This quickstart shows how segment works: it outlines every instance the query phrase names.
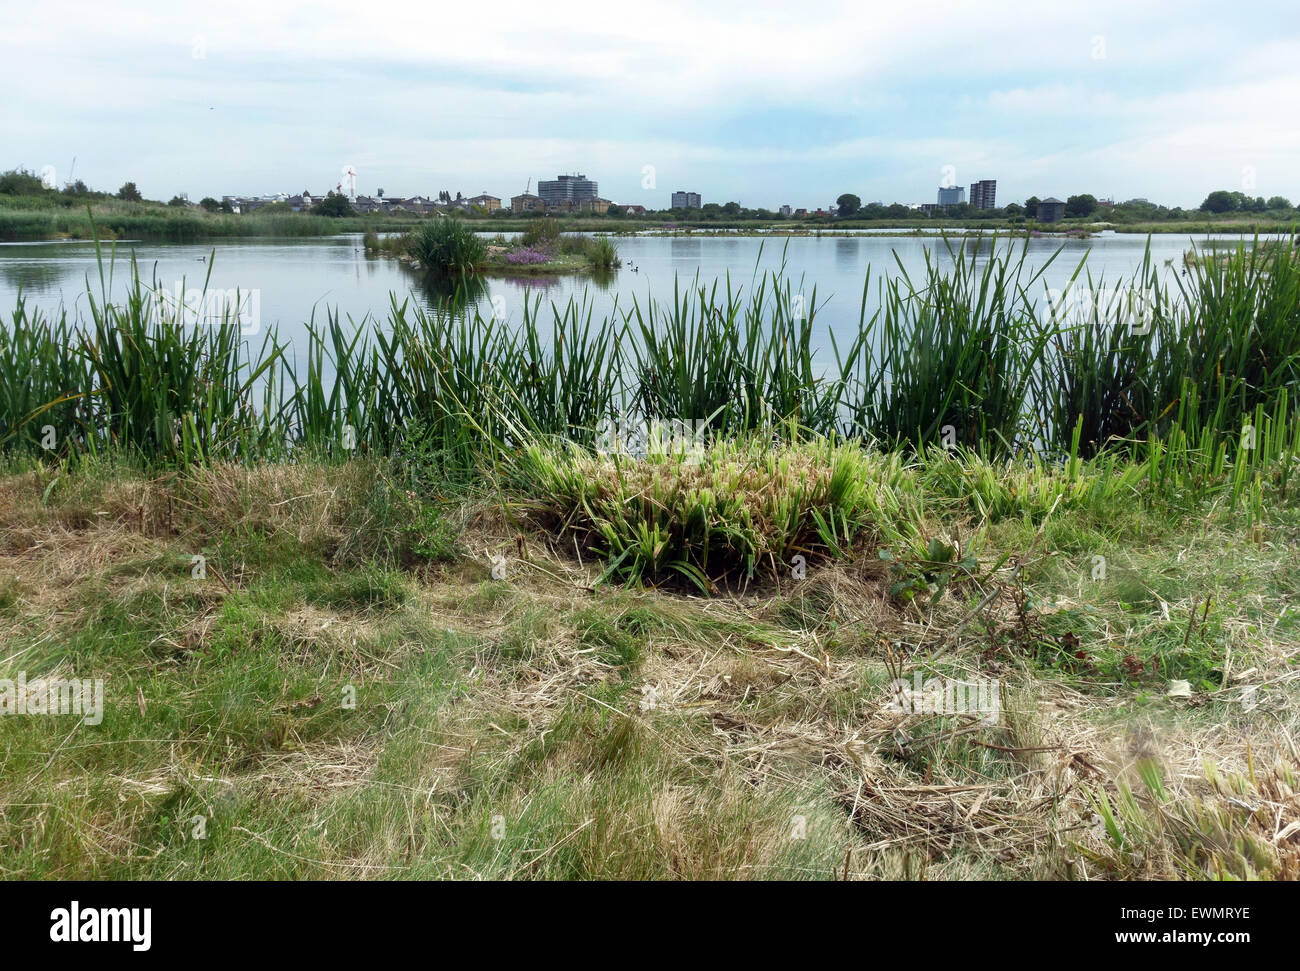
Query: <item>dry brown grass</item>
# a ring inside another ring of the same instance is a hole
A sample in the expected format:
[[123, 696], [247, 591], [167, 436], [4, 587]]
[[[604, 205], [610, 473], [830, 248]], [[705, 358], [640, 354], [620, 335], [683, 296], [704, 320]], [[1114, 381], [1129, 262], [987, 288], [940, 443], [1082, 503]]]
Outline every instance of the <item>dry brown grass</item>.
[[[997, 676], [1006, 684], [1002, 716], [993, 727], [968, 718], [902, 714], [887, 708], [889, 680], [920, 665], [967, 609], [949, 594], [934, 609], [903, 608], [889, 596], [885, 568], [871, 558], [727, 598], [596, 586], [599, 566], [520, 529], [500, 508], [487, 505], [463, 513], [465, 559], [445, 570], [404, 573], [411, 598], [398, 610], [340, 610], [302, 602], [264, 617], [287, 665], [395, 684], [438, 632], [452, 632], [467, 645], [451, 691], [424, 720], [407, 725], [394, 701], [375, 729], [352, 737], [294, 736], [253, 759], [214, 769], [197, 745], [172, 745], [91, 780], [60, 760], [78, 748], [55, 750], [42, 798], [53, 807], [24, 827], [67, 825], [79, 835], [67, 858], [131, 864], [155, 851], [146, 838], [161, 799], [189, 798], [210, 806], [274, 807], [304, 833], [358, 826], [350, 813], [370, 799], [381, 805], [365, 840], [312, 837], [295, 849], [269, 827], [243, 822], [237, 838], [292, 867], [316, 859], [315, 875], [400, 875], [477, 824], [482, 799], [509, 819], [525, 817], [546, 793], [556, 793], [570, 843], [536, 845], [528, 867], [446, 862], [442, 875], [531, 875], [566, 850], [589, 854], [592, 872], [638, 872], [599, 868], [629, 846], [680, 878], [756, 876], [788, 871], [791, 819], [803, 814], [842, 878], [1177, 877], [1223, 873], [1295, 878], [1300, 857], [1300, 814], [1292, 724], [1285, 716], [1249, 720], [1210, 717], [1203, 699], [1135, 714], [1131, 690], [1102, 697], [1014, 657], [951, 651], [941, 670], [952, 677]], [[131, 478], [41, 502], [48, 481], [31, 474], [0, 479], [0, 583], [16, 584], [16, 606], [0, 616], [0, 638], [28, 636], [42, 624], [56, 637], [81, 623], [88, 585], [123, 564], [180, 558], [198, 536], [251, 533], [288, 539], [333, 565], [358, 528], [356, 505], [374, 480], [361, 464], [342, 467], [218, 468], [180, 480]], [[178, 653], [204, 650], [224, 599], [258, 582], [254, 568], [208, 587], [166, 635]], [[1141, 787], [1140, 768], [1158, 764], [1166, 798], [1136, 797], [1124, 848], [1098, 833], [1094, 818], [1098, 792], [1116, 804]], [[623, 662], [586, 633], [594, 622], [631, 619], [639, 657]], [[142, 568], [96, 589], [124, 601], [173, 581]], [[1250, 674], [1283, 680], [1295, 650], [1275, 644], [1274, 661]], [[1014, 597], [993, 602], [993, 629], [1016, 624]], [[275, 702], [277, 716], [319, 703], [301, 698]], [[491, 579], [491, 557], [506, 556], [506, 580]], [[111, 810], [93, 792], [108, 788], [117, 802]], [[188, 865], [167, 864], [176, 876], [200, 875]], [[7, 800], [32, 793], [9, 786]]]

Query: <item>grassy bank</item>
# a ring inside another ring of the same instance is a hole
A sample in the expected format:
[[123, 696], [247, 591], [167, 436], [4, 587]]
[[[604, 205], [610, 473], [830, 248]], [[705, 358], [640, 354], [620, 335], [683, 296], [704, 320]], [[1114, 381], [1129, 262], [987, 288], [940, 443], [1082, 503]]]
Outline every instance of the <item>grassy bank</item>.
[[[725, 598], [602, 583], [603, 562], [576, 555], [564, 529], [533, 526], [542, 506], [564, 513], [564, 497], [454, 486], [418, 460], [221, 464], [170, 475], [117, 458], [9, 469], [0, 478], [0, 676], [102, 678], [104, 721], [91, 727], [73, 717], [5, 716], [0, 786], [0, 872], [11, 878], [710, 878], [733, 879], [1296, 878], [1300, 873], [1296, 682], [1297, 512], [1269, 469], [1261, 516], [1234, 512], [1211, 491], [1168, 500], [1143, 476], [1085, 462], [1075, 475], [935, 452], [911, 461], [869, 452], [854, 460], [869, 489], [895, 498], [873, 508], [851, 553]], [[997, 715], [937, 715], [895, 704], [916, 676], [999, 682]], [[792, 446], [772, 456], [779, 465], [826, 467], [826, 454]], [[901, 532], [925, 540], [921, 556], [890, 540]]]
[[[681, 287], [670, 305], [642, 304], [600, 320], [582, 303], [527, 307], [509, 322], [455, 305], [430, 313], [396, 303], [376, 328], [328, 316], [295, 348], [264, 332], [249, 340], [231, 317], [196, 329], [137, 280], [125, 301], [88, 294], [86, 319], [44, 318], [21, 307], [0, 325], [0, 678], [102, 680], [103, 718], [0, 714], [0, 872], [9, 877], [245, 878], [1300, 878], [1296, 483], [1300, 441], [1300, 272], [1289, 252], [1261, 243], [1165, 279], [1149, 262], [1120, 286], [1074, 273], [1089, 300], [1045, 295], [1022, 250], [958, 250], [917, 277], [865, 282], [860, 333], [818, 361], [817, 298], [770, 274], [743, 292], [726, 282]], [[945, 702], [962, 683], [983, 685], [983, 708]]]

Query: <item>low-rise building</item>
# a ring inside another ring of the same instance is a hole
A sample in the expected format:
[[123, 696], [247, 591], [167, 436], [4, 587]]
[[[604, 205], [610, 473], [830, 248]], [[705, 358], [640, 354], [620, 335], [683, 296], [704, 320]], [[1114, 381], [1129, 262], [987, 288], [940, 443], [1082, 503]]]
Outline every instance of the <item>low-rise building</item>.
[[[428, 214], [437, 211], [437, 202], [426, 197], [417, 196], [404, 199], [391, 200], [391, 208], [419, 214]], [[385, 200], [387, 204], [390, 200]]]
[[606, 214], [611, 204], [611, 200], [599, 198], [581, 200], [579, 204], [580, 211], [598, 214]]
[[1064, 202], [1052, 196], [1039, 202], [1037, 209], [1037, 221], [1046, 223], [1058, 221], [1064, 218]]
[[489, 213], [501, 208], [501, 199], [484, 193], [467, 200], [471, 206], [485, 208]]
[[529, 193], [524, 193], [511, 198], [511, 208], [513, 213], [530, 212], [547, 212], [547, 206], [545, 202], [540, 196]]

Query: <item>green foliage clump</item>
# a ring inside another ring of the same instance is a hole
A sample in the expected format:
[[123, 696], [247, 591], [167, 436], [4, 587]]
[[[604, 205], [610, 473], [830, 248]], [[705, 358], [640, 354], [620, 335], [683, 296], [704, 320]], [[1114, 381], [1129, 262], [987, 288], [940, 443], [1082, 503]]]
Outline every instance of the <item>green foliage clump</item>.
[[557, 220], [544, 217], [531, 222], [521, 235], [520, 242], [524, 247], [533, 248], [546, 248], [557, 249], [562, 235], [561, 223]]
[[425, 223], [410, 233], [407, 240], [407, 251], [423, 269], [442, 274], [472, 273], [479, 269], [486, 257], [485, 243], [463, 222], [455, 218], [445, 217]]
[[324, 199], [314, 205], [310, 210], [312, 214], [334, 218], [347, 217], [355, 217], [356, 213], [346, 196], [330, 191]]

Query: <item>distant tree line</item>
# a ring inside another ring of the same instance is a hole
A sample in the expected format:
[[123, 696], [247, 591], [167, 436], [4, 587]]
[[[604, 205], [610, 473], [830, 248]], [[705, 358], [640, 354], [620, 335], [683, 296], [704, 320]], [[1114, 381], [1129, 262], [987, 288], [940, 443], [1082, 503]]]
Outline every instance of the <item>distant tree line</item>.
[[[1079, 219], [1097, 217], [1117, 224], [1192, 219], [1198, 216], [1231, 214], [1268, 215], [1278, 218], [1300, 218], [1291, 201], [1281, 195], [1252, 197], [1239, 191], [1217, 190], [1209, 193], [1197, 209], [1167, 207], [1139, 198], [1104, 206], [1091, 194], [1070, 195], [1065, 201], [1065, 217]], [[65, 206], [96, 200], [146, 201], [134, 181], [125, 182], [116, 193], [92, 191], [81, 179], [59, 188], [49, 187], [36, 173], [17, 169], [0, 173], [0, 196], [41, 198]], [[867, 221], [888, 221], [922, 218], [916, 209], [906, 204], [873, 202], [864, 205], [858, 195], [844, 192], [836, 200], [834, 209], [827, 214], [799, 216], [800, 221], [828, 221], [833, 218]], [[653, 218], [698, 222], [719, 221], [778, 221], [787, 217], [766, 208], [746, 208], [736, 201], [704, 204], [700, 209], [672, 209], [655, 211]], [[1023, 202], [990, 209], [977, 209], [968, 203], [943, 207], [942, 216], [954, 220], [997, 220], [1014, 224], [1036, 219], [1041, 200], [1032, 195]], [[310, 208], [313, 214], [337, 217], [356, 216], [355, 210], [344, 195], [332, 191]], [[197, 207], [211, 213], [234, 213], [232, 205], [209, 196], [201, 199]], [[192, 207], [187, 194], [174, 195], [166, 205], [174, 207]], [[618, 218], [630, 215], [627, 206], [611, 205], [607, 215]], [[489, 215], [496, 220], [522, 216], [500, 208]], [[288, 204], [277, 203], [262, 207], [262, 212], [289, 211]], [[446, 190], [438, 192], [438, 203], [451, 204], [454, 197]], [[545, 218], [547, 213], [528, 213], [532, 217]], [[463, 198], [457, 191], [455, 201]]]

